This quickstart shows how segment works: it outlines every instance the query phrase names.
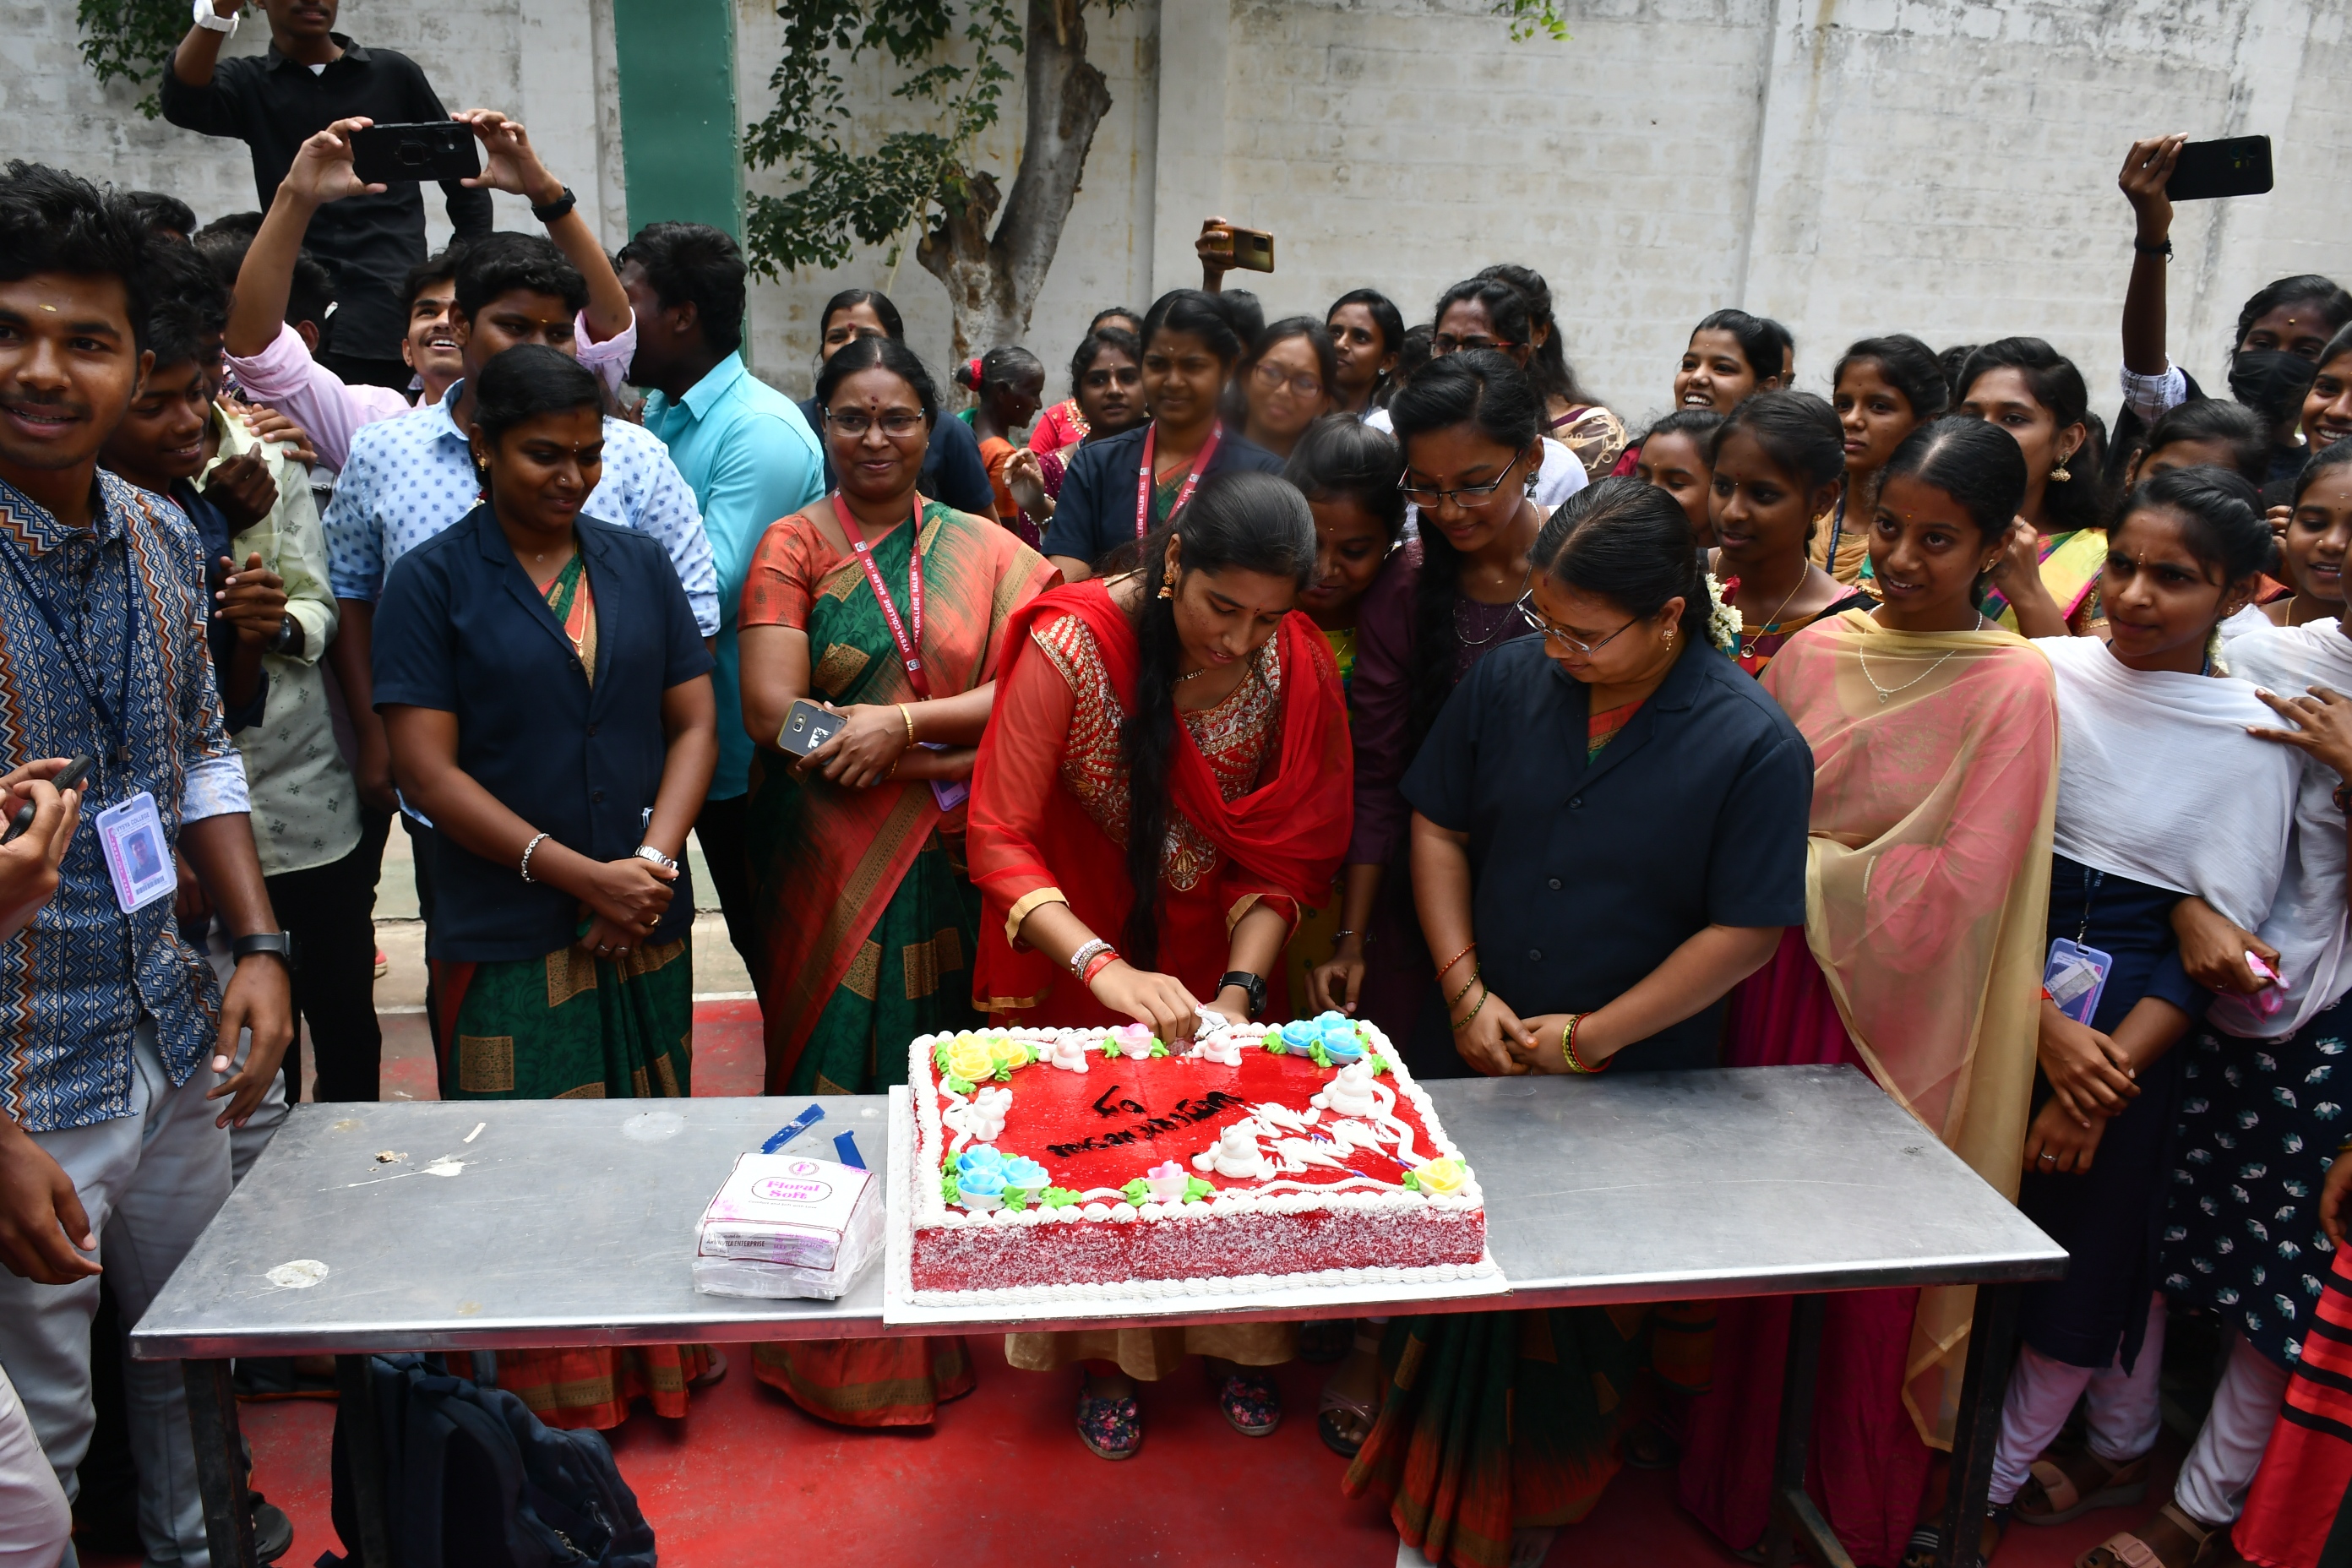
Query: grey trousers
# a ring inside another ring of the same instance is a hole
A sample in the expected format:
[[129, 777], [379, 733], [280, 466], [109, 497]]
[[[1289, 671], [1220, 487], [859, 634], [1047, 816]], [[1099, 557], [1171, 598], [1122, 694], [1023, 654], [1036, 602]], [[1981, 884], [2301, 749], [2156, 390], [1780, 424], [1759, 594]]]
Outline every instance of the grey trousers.
[[[230, 1191], [230, 1140], [213, 1121], [222, 1108], [203, 1098], [217, 1079], [203, 1064], [181, 1088], [173, 1088], [160, 1060], [152, 1025], [142, 1022], [136, 1035], [129, 1115], [92, 1126], [30, 1135], [66, 1170], [100, 1238], [100, 1258], [127, 1327], [142, 1315]], [[68, 1497], [94, 1426], [90, 1376], [90, 1327], [99, 1295], [97, 1279], [62, 1287], [39, 1285], [0, 1272], [0, 1361]], [[131, 1362], [125, 1368], [131, 1440], [140, 1476], [139, 1522], [150, 1564], [210, 1568], [180, 1363]]]

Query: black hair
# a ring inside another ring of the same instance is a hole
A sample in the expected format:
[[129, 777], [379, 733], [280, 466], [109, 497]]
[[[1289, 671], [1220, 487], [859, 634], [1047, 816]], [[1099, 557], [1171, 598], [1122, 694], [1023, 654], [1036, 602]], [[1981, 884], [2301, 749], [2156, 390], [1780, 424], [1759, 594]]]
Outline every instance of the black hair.
[[140, 190], [124, 193], [122, 198], [148, 232], [165, 231], [184, 239], [192, 239], [197, 231], [195, 216], [192, 208], [180, 198], [160, 192]]
[[1958, 399], [1963, 402], [1976, 383], [1989, 372], [2008, 367], [2019, 371], [2035, 400], [2053, 413], [2057, 427], [2081, 423], [2086, 431], [2083, 445], [2064, 460], [2071, 478], [2045, 485], [2044, 501], [2049, 519], [2060, 531], [2105, 526], [2106, 512], [2103, 478], [2106, 426], [2089, 412], [2087, 389], [2079, 370], [2043, 339], [2012, 336], [1979, 346], [1969, 354], [1960, 374]]
[[1126, 861], [1135, 897], [1118, 945], [1129, 963], [1147, 971], [1158, 961], [1158, 903], [1166, 837], [1170, 775], [1177, 721], [1174, 697], [1180, 646], [1171, 600], [1160, 598], [1170, 534], [1178, 542], [1180, 576], [1233, 569], [1289, 578], [1302, 590], [1311, 578], [1317, 549], [1312, 514], [1300, 492], [1279, 477], [1249, 470], [1230, 470], [1205, 478], [1190, 501], [1139, 546], [1142, 586], [1130, 617], [1139, 643], [1134, 709], [1120, 723], [1121, 749], [1129, 772], [1129, 815]]
[[205, 258], [187, 241], [157, 235], [148, 248], [148, 285], [151, 302], [143, 342], [155, 354], [155, 368], [160, 370], [192, 363], [217, 365], [229, 310], [229, 293]]
[[665, 307], [693, 303], [708, 351], [722, 356], [740, 348], [746, 301], [746, 264], [736, 240], [721, 229], [698, 222], [664, 221], [644, 226], [626, 244], [616, 258], [619, 264], [635, 262], [644, 270], [646, 282]]
[[1591, 405], [1595, 400], [1582, 389], [1571, 364], [1565, 358], [1564, 337], [1545, 278], [1534, 269], [1516, 264], [1496, 264], [1480, 271], [1478, 278], [1497, 279], [1519, 290], [1527, 301], [1531, 329], [1543, 332], [1543, 342], [1535, 347], [1527, 368], [1546, 399], [1558, 398], [1573, 405]]
[[[1381, 340], [1382, 353], [1402, 354], [1407, 334], [1399, 308], [1383, 294], [1367, 288], [1360, 288], [1340, 295], [1327, 310], [1324, 320], [1328, 331], [1331, 319], [1344, 307], [1361, 306], [1367, 310]], [[1377, 373], [1370, 393], [1370, 406], [1383, 406], [1398, 375], [1398, 371]]]
[[2352, 324], [2348, 324], [2335, 331], [2322, 351], [2316, 364], [2317, 369], [2323, 369], [2335, 360], [2352, 353]]
[[1658, 419], [1631, 444], [1637, 448], [1654, 436], [1680, 434], [1689, 436], [1703, 456], [1708, 456], [1711, 463], [1712, 440], [1728, 416], [1711, 407], [1687, 407], [1677, 409]]
[[983, 395], [1033, 372], [1043, 381], [1044, 366], [1031, 352], [1023, 347], [1008, 345], [991, 349], [975, 360], [956, 368], [952, 377], [956, 383]]
[[1832, 405], [1814, 393], [1772, 388], [1750, 395], [1738, 404], [1711, 437], [1708, 448], [1709, 464], [1716, 462], [1724, 443], [1737, 429], [1755, 440], [1773, 464], [1810, 489], [1838, 481], [1844, 473], [1843, 430]]
[[2005, 536], [2022, 503], [2029, 479], [2021, 448], [2006, 432], [1986, 421], [1961, 415], [1948, 415], [1912, 430], [1900, 443], [1882, 473], [1885, 483], [1906, 476], [1950, 496], [1969, 515], [1986, 546]]
[[144, 350], [150, 312], [147, 256], [151, 245], [145, 225], [126, 200], [69, 173], [39, 163], [12, 159], [0, 173], [0, 279], [15, 281], [44, 271], [79, 277], [113, 277], [121, 283], [126, 296], [128, 325], [136, 348]]
[[2352, 439], [2345, 439], [2315, 451], [2306, 460], [2294, 480], [2289, 500], [2290, 505], [2298, 505], [2310, 486], [2327, 471], [2352, 464]]
[[1692, 339], [1704, 331], [1723, 331], [1732, 335], [1754, 378], [1759, 384], [1768, 378], [1780, 377], [1793, 372], [1794, 343], [1791, 332], [1779, 321], [1736, 309], [1722, 309], [1708, 314], [1692, 330]]
[[1393, 436], [1367, 425], [1349, 413], [1329, 413], [1315, 420], [1300, 437], [1282, 476], [1311, 501], [1352, 500], [1379, 521], [1391, 544], [1401, 536], [1406, 505], [1398, 485], [1403, 470], [1402, 447]]
[[[288, 301], [283, 319], [289, 325], [309, 321], [324, 331], [330, 312], [338, 299], [337, 273], [306, 248], [299, 250], [289, 279]], [[192, 243], [223, 287], [233, 292], [254, 235], [226, 226], [226, 220], [202, 230]]]
[[604, 392], [598, 377], [572, 356], [545, 344], [522, 344], [497, 353], [483, 365], [473, 386], [474, 421], [493, 447], [508, 431], [538, 416], [583, 408], [603, 411]]
[[1952, 395], [1946, 371], [1938, 356], [1919, 339], [1909, 334], [1897, 333], [1855, 341], [1837, 363], [1832, 379], [1832, 392], [1849, 367], [1862, 361], [1875, 363], [1882, 376], [1905, 397], [1916, 423], [1925, 423], [1940, 416], [1950, 405]]
[[2248, 298], [2239, 315], [2231, 345], [2233, 353], [2240, 350], [2254, 321], [2285, 304], [2306, 300], [2314, 303], [2331, 333], [2337, 333], [2352, 321], [2352, 294], [2330, 279], [2314, 273], [2277, 279]]
[[1113, 318], [1120, 318], [1139, 322], [1143, 320], [1142, 313], [1122, 306], [1107, 308], [1097, 311], [1090, 321], [1088, 330], [1089, 335], [1102, 329], [1102, 323]]
[[1266, 327], [1258, 336], [1242, 364], [1244, 369], [1252, 369], [1269, 349], [1295, 338], [1305, 340], [1316, 357], [1327, 396], [1335, 391], [1337, 369], [1336, 348], [1325, 324], [1308, 316], [1296, 316], [1279, 321]]
[[1677, 624], [1692, 647], [1708, 646], [1712, 603], [1690, 522], [1680, 503], [1664, 490], [1629, 477], [1612, 477], [1587, 487], [1564, 501], [1545, 522], [1531, 551], [1531, 563], [1559, 584], [1606, 599], [1636, 618], [1648, 619], [1678, 595], [1685, 601]]
[[[1517, 454], [1539, 441], [1544, 405], [1530, 377], [1514, 360], [1496, 350], [1465, 350], [1433, 360], [1399, 390], [1391, 405], [1391, 424], [1403, 453], [1417, 437], [1469, 424], [1488, 440]], [[1462, 558], [1438, 529], [1424, 526], [1418, 533], [1422, 557], [1415, 586], [1413, 672], [1407, 715], [1408, 749], [1417, 749], [1453, 689], [1460, 643], [1454, 618]], [[1517, 482], [1533, 481], [1535, 470], [1529, 468], [1513, 475]]]
[[878, 320], [887, 336], [895, 341], [903, 341], [905, 336], [903, 321], [897, 308], [887, 296], [877, 290], [853, 288], [841, 290], [828, 300], [820, 314], [819, 326], [820, 340], [828, 330], [834, 316], [861, 305], [868, 306]]
[[255, 237], [265, 216], [256, 209], [225, 215], [187, 234], [187, 237], [201, 249], [214, 244], [234, 244], [240, 253]]
[[1242, 344], [1245, 354], [1254, 351], [1265, 331], [1265, 320], [1263, 306], [1256, 294], [1250, 290], [1235, 289], [1223, 290], [1216, 296]]
[[877, 338], [869, 335], [853, 340], [826, 360], [817, 377], [814, 393], [820, 410], [827, 409], [833, 394], [846, 377], [867, 370], [881, 369], [899, 376], [915, 392], [927, 424], [936, 427], [939, 418], [939, 395], [936, 384], [920, 358], [897, 338]]
[[2175, 442], [2210, 442], [2225, 445], [2231, 453], [2229, 467], [2258, 487], [2267, 481], [2272, 441], [2272, 430], [2252, 409], [2232, 401], [2212, 398], [2196, 398], [2168, 409], [2147, 429], [2137, 447], [2142, 458]]
[[1408, 329], [1401, 341], [1397, 367], [1377, 400], [1382, 407], [1391, 406], [1397, 393], [1412, 376], [1428, 365], [1434, 357], [1433, 350], [1433, 326], [1425, 324]]
[[1976, 352], [1979, 345], [1972, 343], [1953, 344], [1938, 353], [1937, 359], [1945, 377], [1948, 395], [1945, 405], [1948, 409], [1962, 399], [1965, 388], [1963, 374], [1968, 361]]
[[1447, 289], [1439, 298], [1432, 314], [1432, 336], [1442, 324], [1447, 310], [1458, 304], [1468, 302], [1480, 306], [1501, 341], [1532, 353], [1533, 314], [1527, 294], [1502, 279], [1481, 274], [1478, 278], [1463, 280]]
[[411, 267], [404, 276], [400, 294], [404, 312], [412, 310], [418, 297], [425, 289], [443, 283], [453, 283], [467, 247], [467, 241], [453, 238], [447, 246]]
[[454, 273], [456, 310], [468, 320], [500, 297], [511, 292], [523, 291], [560, 299], [567, 311], [576, 313], [587, 306], [588, 293], [584, 278], [545, 237], [501, 231], [484, 236], [469, 243], [458, 258]]
[[1069, 370], [1070, 382], [1074, 396], [1102, 350], [1108, 348], [1125, 355], [1139, 367], [1142, 356], [1141, 342], [1134, 334], [1118, 327], [1095, 327], [1084, 337], [1074, 353]]
[[2133, 487], [2118, 514], [2117, 529], [2136, 510], [2157, 509], [2171, 511], [2184, 521], [2183, 541], [2200, 563], [2220, 567], [2224, 584], [2237, 583], [2264, 570], [2272, 562], [2274, 542], [2256, 487], [2240, 474], [2216, 466], [2200, 465], [2166, 472]]
[[1247, 344], [1237, 325], [1231, 303], [1234, 295], [1212, 295], [1197, 289], [1178, 289], [1160, 295], [1147, 312], [1140, 340], [1146, 350], [1161, 331], [1196, 336], [1230, 373], [1246, 351]]

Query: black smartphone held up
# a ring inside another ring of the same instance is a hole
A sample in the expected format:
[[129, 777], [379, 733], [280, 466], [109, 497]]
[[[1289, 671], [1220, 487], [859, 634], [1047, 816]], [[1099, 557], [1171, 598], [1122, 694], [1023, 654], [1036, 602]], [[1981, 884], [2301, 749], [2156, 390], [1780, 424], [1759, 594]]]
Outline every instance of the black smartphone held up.
[[477, 176], [481, 171], [477, 139], [471, 127], [463, 121], [447, 121], [371, 126], [352, 132], [353, 172], [366, 184], [457, 180]]
[[793, 756], [805, 757], [824, 744], [845, 728], [845, 715], [828, 711], [817, 703], [803, 699], [795, 700], [789, 709], [778, 740], [778, 748]]
[[[79, 786], [94, 764], [94, 756], [82, 754], [73, 758], [66, 768], [49, 781], [60, 794]], [[28, 831], [36, 819], [37, 807], [27, 800], [14, 815], [5, 833], [0, 835], [0, 844], [11, 843]]]
[[2179, 202], [2263, 194], [2273, 190], [2272, 143], [2267, 134], [2184, 143], [2166, 188], [2168, 200]]

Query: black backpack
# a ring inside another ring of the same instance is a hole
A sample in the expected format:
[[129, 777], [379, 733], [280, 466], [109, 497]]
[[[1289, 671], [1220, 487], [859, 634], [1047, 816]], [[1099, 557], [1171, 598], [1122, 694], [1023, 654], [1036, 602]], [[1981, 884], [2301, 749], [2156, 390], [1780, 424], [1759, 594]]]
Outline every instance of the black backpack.
[[[382, 1445], [392, 1560], [400, 1568], [656, 1568], [655, 1536], [599, 1432], [549, 1429], [512, 1394], [445, 1373], [436, 1358], [400, 1355], [370, 1358]], [[339, 1410], [332, 1443], [332, 1521], [349, 1555], [323, 1554], [317, 1568], [360, 1568], [358, 1517], [349, 1463], [345, 1410]]]

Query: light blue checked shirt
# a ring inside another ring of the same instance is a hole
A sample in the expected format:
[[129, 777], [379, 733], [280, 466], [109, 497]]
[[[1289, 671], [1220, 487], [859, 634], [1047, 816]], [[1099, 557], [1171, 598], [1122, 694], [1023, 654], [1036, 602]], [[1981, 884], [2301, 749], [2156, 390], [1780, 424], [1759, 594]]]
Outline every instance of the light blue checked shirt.
[[[358, 429], [323, 521], [335, 597], [373, 603], [380, 597], [385, 574], [401, 555], [462, 520], [476, 504], [479, 487], [467, 442], [448, 411], [462, 396], [463, 381], [452, 384], [439, 402]], [[633, 424], [607, 417], [601, 480], [582, 507], [583, 515], [647, 533], [662, 542], [677, 573], [703, 636], [714, 636], [720, 627], [717, 574], [695, 495], [658, 437]]]

